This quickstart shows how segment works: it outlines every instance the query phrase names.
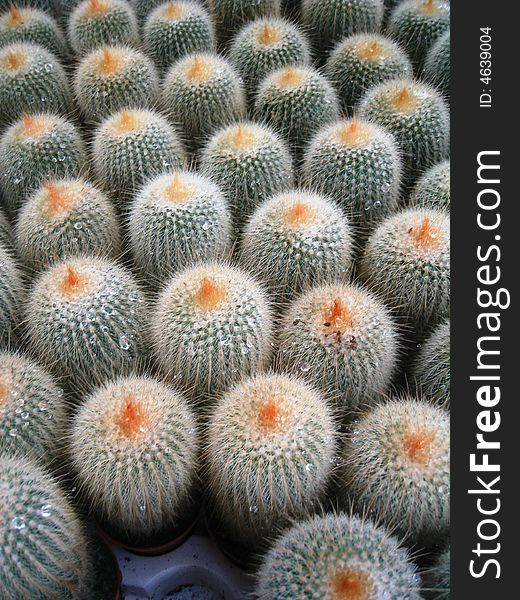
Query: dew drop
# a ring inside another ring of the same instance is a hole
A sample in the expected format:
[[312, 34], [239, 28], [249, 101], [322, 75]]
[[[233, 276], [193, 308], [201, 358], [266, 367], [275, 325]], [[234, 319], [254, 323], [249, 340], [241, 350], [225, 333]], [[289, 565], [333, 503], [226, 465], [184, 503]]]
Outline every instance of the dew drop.
[[17, 530], [18, 531], [25, 529], [26, 525], [25, 521], [23, 517], [17, 517], [19, 516], [15, 517], [11, 520], [11, 526], [12, 528]]
[[121, 349], [126, 351], [127, 350], [130, 348], [130, 344], [129, 340], [127, 336], [123, 334], [124, 335], [119, 336], [119, 346]]
[[43, 504], [40, 509], [40, 515], [46, 518], [50, 517], [52, 513], [52, 505], [48, 504]]

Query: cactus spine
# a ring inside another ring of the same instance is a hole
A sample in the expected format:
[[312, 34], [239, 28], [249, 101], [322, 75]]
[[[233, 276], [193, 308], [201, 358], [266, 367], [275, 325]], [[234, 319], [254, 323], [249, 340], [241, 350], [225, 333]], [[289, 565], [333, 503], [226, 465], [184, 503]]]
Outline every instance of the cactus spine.
[[423, 579], [423, 596], [429, 600], [450, 600], [450, 575], [451, 571], [450, 564], [450, 547], [448, 546], [437, 558], [433, 565], [428, 568], [422, 575]]
[[283, 375], [258, 375], [240, 383], [220, 399], [210, 418], [207, 449], [209, 486], [216, 511], [226, 530], [232, 532], [232, 537], [245, 547], [257, 543], [263, 545], [274, 530], [287, 525], [291, 519], [304, 517], [312, 511], [324, 494], [332, 468], [332, 461], [335, 448], [335, 428], [330, 410], [322, 398], [306, 384]]
[[449, 211], [451, 202], [450, 183], [450, 160], [438, 164], [428, 169], [418, 181], [410, 196], [409, 204], [414, 207], [421, 208], [430, 208]]

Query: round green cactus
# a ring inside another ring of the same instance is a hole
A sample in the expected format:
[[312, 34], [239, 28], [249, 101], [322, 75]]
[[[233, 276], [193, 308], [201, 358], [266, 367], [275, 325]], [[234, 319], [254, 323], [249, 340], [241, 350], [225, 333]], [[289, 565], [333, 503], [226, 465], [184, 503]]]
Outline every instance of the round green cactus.
[[426, 571], [422, 573], [423, 585], [422, 589], [424, 597], [430, 600], [450, 600], [451, 575], [450, 554], [450, 547], [448, 546], [436, 559], [434, 563]]
[[296, 299], [288, 308], [283, 316], [278, 339], [278, 362], [281, 369], [304, 378], [320, 388], [334, 404], [344, 421], [349, 419], [359, 406], [373, 401], [386, 392], [390, 383], [397, 363], [398, 351], [397, 329], [386, 307], [368, 292], [357, 286], [345, 284], [333, 284], [313, 288]]
[[358, 33], [378, 32], [381, 27], [384, 11], [383, 0], [303, 0], [302, 7], [302, 21], [311, 34], [315, 47], [323, 57], [329, 52], [334, 45], [346, 36]]
[[392, 40], [379, 34], [367, 34], [363, 33], [353, 35], [344, 39], [334, 48], [326, 63], [326, 75], [334, 84], [342, 101], [345, 110], [352, 111], [361, 97], [370, 87], [388, 80], [412, 75], [412, 65], [406, 53]]
[[77, 103], [84, 117], [90, 121], [98, 121], [121, 109], [138, 109], [151, 107], [157, 102], [159, 91], [159, 81], [153, 62], [143, 54], [129, 47], [104, 46], [94, 50], [81, 61], [76, 72], [74, 82], [74, 89]]
[[0, 565], [0, 575], [3, 597], [12, 600], [44, 598], [58, 598], [62, 600], [73, 600], [90, 597], [92, 575], [88, 541], [80, 521], [57, 482], [40, 467], [23, 458], [0, 455], [0, 542], [2, 549]]
[[451, 202], [450, 183], [450, 160], [440, 163], [428, 169], [418, 181], [410, 196], [409, 202], [410, 206], [421, 208], [431, 208], [449, 211]]
[[441, 324], [434, 330], [421, 347], [414, 366], [413, 374], [421, 392], [425, 398], [445, 407], [449, 407], [450, 403], [450, 323], [449, 320]]
[[294, 24], [284, 19], [267, 17], [258, 19], [243, 28], [236, 36], [229, 50], [229, 56], [231, 61], [235, 66], [245, 82], [247, 92], [252, 95], [255, 91], [260, 81], [268, 74], [282, 67], [290, 65], [308, 65], [310, 58], [308, 43], [304, 35]]
[[86, 398], [73, 419], [70, 447], [73, 467], [78, 479], [79, 489], [92, 515], [110, 531], [125, 542], [144, 546], [156, 536], [170, 532], [185, 523], [187, 517], [193, 516], [193, 492], [195, 487], [199, 448], [199, 438], [195, 418], [186, 400], [173, 389], [162, 383], [147, 377], [127, 377], [114, 380], [95, 390]]
[[283, 375], [257, 375], [243, 381], [224, 395], [218, 402], [210, 418], [207, 436], [207, 475], [213, 506], [217, 517], [230, 537], [243, 546], [264, 545], [270, 535], [279, 528], [287, 526], [292, 519], [304, 517], [313, 511], [324, 496], [331, 472], [335, 448], [335, 427], [331, 411], [321, 396], [303, 382]]
[[248, 121], [235, 124], [222, 129], [211, 138], [201, 153], [200, 166], [202, 171], [214, 179], [226, 195], [233, 213], [236, 227], [240, 229], [254, 209], [270, 196], [287, 189], [293, 185], [294, 175], [291, 156], [282, 139], [268, 126]]
[[387, 30], [388, 34], [404, 47], [416, 66], [421, 67], [432, 45], [450, 26], [450, 2], [445, 0], [407, 0], [398, 4], [391, 13]]
[[163, 3], [152, 11], [145, 24], [143, 34], [144, 44], [148, 54], [152, 57], [158, 69], [163, 70], [167, 69], [177, 60], [189, 54], [211, 52], [216, 49], [214, 28], [211, 18], [205, 9], [196, 2], [182, 0]]
[[0, 352], [0, 451], [17, 455], [31, 457], [45, 465], [51, 464], [61, 449], [61, 439], [65, 433], [68, 411], [63, 396], [63, 391], [57, 384], [50, 374], [33, 361], [13, 352]]
[[177, 171], [172, 174], [161, 175], [151, 181], [136, 195], [131, 207], [128, 220], [130, 243], [135, 263], [139, 266], [146, 277], [161, 282], [174, 272], [200, 261], [224, 259], [231, 249], [231, 215], [224, 195], [217, 185], [205, 176], [185, 171]]
[[352, 271], [354, 250], [352, 233], [347, 219], [341, 209], [333, 201], [314, 193], [295, 190], [275, 195], [257, 208], [245, 227], [240, 248], [240, 259], [245, 268], [256, 275], [266, 286], [278, 303], [285, 303], [304, 291], [314, 286], [348, 279]]
[[29, 195], [39, 188], [44, 181], [56, 178], [79, 176], [85, 165], [85, 153], [83, 143], [75, 126], [70, 122], [55, 115], [41, 113], [33, 115], [26, 115], [9, 127], [4, 133], [0, 141], [0, 187], [4, 195], [6, 207], [13, 216]]
[[277, 129], [286, 138], [295, 157], [299, 160], [306, 145], [319, 128], [338, 118], [339, 112], [338, 100], [331, 84], [313, 68], [287, 66], [274, 72], [265, 78], [259, 87], [255, 102], [255, 114], [257, 119], [265, 120]]
[[450, 32], [449, 29], [437, 39], [428, 52], [425, 62], [424, 69], [424, 78], [434, 85], [449, 99], [450, 95], [451, 65], [451, 55]]
[[10, 124], [26, 112], [34, 113], [39, 112], [51, 112], [59, 114], [66, 114], [70, 106], [70, 93], [67, 78], [63, 69], [57, 58], [44, 48], [35, 44], [23, 43], [14, 43], [0, 48], [0, 104], [2, 108], [0, 120], [0, 126], [5, 126]]
[[396, 79], [375, 86], [366, 93], [359, 105], [359, 117], [373, 121], [385, 128], [394, 135], [402, 152], [405, 177], [410, 186], [424, 170], [448, 157], [450, 129], [449, 110], [443, 98], [431, 86], [405, 79]]
[[396, 210], [399, 205], [401, 183], [402, 163], [400, 152], [394, 137], [381, 127], [375, 124], [355, 118], [351, 120], [340, 120], [320, 130], [312, 140], [307, 149], [303, 164], [303, 178], [306, 185], [334, 198], [345, 210], [359, 238], [364, 238], [382, 218]]
[[59, 260], [76, 255], [106, 256], [117, 257], [121, 252], [121, 245], [118, 220], [112, 205], [103, 193], [91, 184], [82, 179], [62, 179], [48, 182], [30, 197], [20, 211], [15, 228], [15, 240], [17, 253], [21, 261], [32, 270], [40, 270]]
[[143, 25], [146, 19], [155, 8], [162, 4], [164, 4], [166, 0], [129, 0], [132, 7], [141, 25]]
[[165, 118], [157, 112], [146, 110], [123, 110], [108, 117], [97, 129], [94, 134], [92, 160], [94, 172], [98, 181], [120, 207], [143, 185], [146, 180], [161, 173], [172, 171], [183, 167], [185, 160], [185, 150], [175, 130]]
[[18, 336], [16, 330], [18, 325], [20, 313], [20, 300], [23, 290], [23, 283], [22, 278], [11, 252], [0, 243], [0, 349], [11, 348], [16, 341]]
[[129, 272], [106, 259], [90, 257], [75, 257], [54, 265], [38, 276], [25, 307], [28, 345], [42, 362], [59, 371], [71, 386], [82, 392], [117, 374], [130, 374], [145, 357], [144, 337], [146, 324], [146, 310], [144, 296]]
[[55, 16], [58, 12], [58, 6], [57, 2], [62, 0], [0, 0], [0, 11], [3, 11], [15, 5], [21, 8], [35, 8], [46, 12], [50, 14]]
[[449, 414], [441, 408], [407, 397], [386, 402], [374, 408], [355, 423], [346, 443], [344, 451], [344, 484], [341, 491], [344, 505], [350, 506], [352, 499], [357, 510], [368, 510], [377, 521], [387, 526], [409, 542], [430, 545], [440, 540], [449, 531], [450, 515], [450, 425]]
[[368, 241], [360, 265], [362, 276], [369, 286], [384, 299], [407, 324], [412, 324], [418, 332], [424, 332], [449, 316], [450, 297], [450, 218], [445, 212], [432, 209], [412, 209], [405, 210], [387, 218], [375, 230]]
[[56, 56], [64, 56], [66, 53], [66, 45], [64, 37], [56, 23], [47, 13], [37, 9], [20, 7], [13, 5], [10, 9], [0, 15], [0, 46], [8, 45], [14, 43], [29, 43], [36, 44], [43, 47]]
[[67, 32], [70, 45], [77, 55], [81, 55], [104, 45], [110, 45], [127, 44], [131, 46], [137, 46], [140, 40], [138, 24], [134, 14], [127, 2], [120, 0], [83, 0], [73, 11], [69, 19]]
[[263, 600], [292, 600], [296, 598], [317, 598], [325, 600], [420, 600], [420, 579], [407, 551], [399, 546], [399, 542], [382, 527], [377, 527], [372, 521], [340, 513], [317, 516], [295, 525], [276, 540], [264, 559], [257, 575], [256, 595]]
[[261, 17], [277, 17], [280, 13], [281, 0], [208, 0], [208, 4], [210, 12], [216, 25], [218, 40], [222, 47], [225, 47], [233, 35], [247, 23]]
[[173, 122], [178, 123], [185, 139], [190, 141], [190, 145], [194, 150], [204, 143], [207, 138], [219, 128], [243, 118], [246, 112], [244, 88], [242, 80], [228, 61], [215, 54], [205, 53], [197, 53], [185, 57], [176, 62], [166, 74], [162, 87], [161, 101], [163, 109]]
[[182, 271], [171, 280], [160, 295], [152, 315], [151, 328], [153, 348], [163, 374], [170, 380], [177, 383], [196, 398], [211, 397], [245, 376], [267, 366], [271, 353], [272, 321], [271, 309], [264, 291], [257, 282], [245, 273], [226, 264], [206, 263]]

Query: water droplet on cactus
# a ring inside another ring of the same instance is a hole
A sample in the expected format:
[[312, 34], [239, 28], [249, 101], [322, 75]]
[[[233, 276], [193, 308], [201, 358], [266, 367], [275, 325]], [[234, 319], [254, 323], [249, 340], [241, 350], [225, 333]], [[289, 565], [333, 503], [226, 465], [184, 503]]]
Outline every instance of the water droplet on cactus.
[[121, 349], [126, 351], [127, 350], [130, 348], [130, 344], [129, 340], [127, 336], [123, 334], [124, 335], [119, 336], [119, 346]]
[[52, 513], [52, 505], [50, 504], [43, 504], [40, 509], [40, 515], [46, 518], [50, 517]]
[[303, 363], [300, 367], [300, 371], [304, 373], [306, 373], [310, 371], [311, 367], [312, 366], [308, 363]]
[[259, 509], [258, 510], [258, 506], [254, 505], [251, 505], [249, 508], [249, 512], [253, 514], [257, 514]]
[[26, 525], [25, 521], [23, 517], [15, 516], [11, 521], [11, 527], [16, 530], [19, 531], [25, 529]]

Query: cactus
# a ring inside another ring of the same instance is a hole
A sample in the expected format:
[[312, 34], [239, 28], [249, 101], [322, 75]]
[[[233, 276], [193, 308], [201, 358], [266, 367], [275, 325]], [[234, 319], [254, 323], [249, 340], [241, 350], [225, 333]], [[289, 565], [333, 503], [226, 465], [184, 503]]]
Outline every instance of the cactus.
[[413, 374], [417, 382], [422, 393], [427, 399], [445, 407], [449, 407], [450, 403], [450, 321], [448, 320], [439, 325], [428, 338], [422, 346], [420, 350], [414, 366]]
[[430, 86], [405, 79], [397, 79], [374, 86], [366, 93], [359, 105], [359, 118], [372, 120], [384, 127], [394, 135], [402, 152], [405, 176], [409, 185], [413, 184], [419, 175], [427, 168], [447, 158], [449, 151], [449, 136], [450, 130], [449, 111], [445, 102], [439, 94]]
[[113, 207], [104, 194], [91, 184], [82, 179], [64, 179], [46, 183], [30, 197], [20, 211], [15, 230], [16, 248], [21, 261], [32, 270], [40, 270], [59, 260], [75, 255], [108, 256], [117, 257], [121, 251], [121, 246], [118, 221]]
[[166, 0], [129, 0], [132, 7], [137, 17], [140, 24], [144, 24], [146, 19], [155, 8], [162, 4], [164, 4]]
[[411, 208], [389, 217], [379, 225], [368, 240], [360, 266], [362, 276], [370, 287], [384, 299], [407, 324], [411, 324], [420, 334], [449, 316], [450, 296], [450, 218], [445, 212], [432, 209], [415, 209]]
[[407, 397], [387, 401], [376, 407], [357, 421], [348, 437], [344, 451], [344, 484], [341, 491], [342, 502], [349, 507], [352, 499], [357, 509], [367, 510], [381, 523], [395, 531], [408, 542], [429, 545], [436, 542], [449, 532], [450, 510], [449, 494], [450, 486], [450, 425], [449, 414], [439, 407]]
[[164, 117], [154, 111], [144, 110], [124, 110], [108, 117], [96, 130], [93, 143], [93, 168], [98, 181], [120, 206], [143, 185], [146, 180], [160, 173], [171, 171], [182, 167], [185, 160], [184, 148], [175, 130]]
[[60, 370], [70, 385], [82, 392], [116, 374], [130, 374], [144, 358], [144, 335], [146, 320], [146, 309], [143, 295], [129, 272], [106, 259], [90, 257], [76, 257], [56, 264], [40, 274], [25, 307], [28, 344], [35, 354], [43, 363]]
[[56, 115], [40, 113], [33, 115], [25, 115], [6, 130], [0, 141], [0, 187], [5, 197], [5, 205], [13, 216], [30, 194], [37, 190], [43, 182], [54, 178], [77, 177], [85, 164], [84, 147], [78, 131], [72, 123]]
[[43, 47], [53, 54], [60, 57], [66, 55], [66, 45], [65, 40], [55, 21], [46, 13], [40, 10], [31, 8], [23, 8], [13, 5], [9, 10], [3, 13], [0, 17], [0, 46], [8, 45], [14, 43], [29, 43], [38, 45]]
[[8, 125], [17, 119], [25, 112], [52, 112], [60, 114], [66, 114], [70, 105], [70, 94], [67, 79], [64, 71], [57, 58], [41, 46], [27, 43], [14, 43], [0, 49], [0, 104], [2, 108], [0, 120], [0, 127]]
[[0, 542], [2, 549], [2, 560], [0, 564], [0, 579], [2, 583], [2, 596], [11, 600], [54, 598], [62, 600], [76, 600], [80, 598], [90, 598], [91, 564], [88, 541], [80, 521], [58, 484], [50, 475], [29, 460], [2, 455], [0, 459]]
[[33, 361], [13, 352], [0, 352], [0, 452], [4, 452], [31, 457], [48, 466], [59, 453], [61, 440], [64, 435], [67, 417], [67, 406], [63, 397], [63, 391], [46, 371]]
[[206, 10], [195, 2], [180, 0], [162, 4], [155, 9], [146, 20], [143, 33], [144, 46], [160, 71], [168, 69], [175, 61], [189, 54], [212, 52], [216, 47], [214, 27], [210, 17]]
[[445, 0], [407, 0], [398, 4], [391, 13], [387, 30], [388, 34], [404, 47], [416, 66], [420, 68], [423, 64], [427, 54], [433, 44], [450, 26], [450, 2]]
[[208, 0], [208, 4], [210, 12], [216, 25], [218, 39], [221, 46], [225, 47], [233, 35], [247, 23], [261, 17], [277, 17], [280, 13], [281, 0]]
[[422, 573], [423, 581], [423, 587], [422, 589], [424, 597], [430, 600], [450, 600], [450, 548], [449, 546], [436, 558], [435, 563]]
[[74, 85], [75, 96], [79, 107], [85, 118], [90, 121], [98, 121], [121, 109], [137, 109], [150, 107], [157, 102], [159, 91], [159, 80], [153, 63], [141, 53], [129, 47], [104, 46], [94, 50], [83, 59], [79, 65], [75, 76]]
[[283, 141], [270, 127], [249, 121], [229, 126], [217, 132], [209, 141], [201, 153], [200, 169], [214, 179], [226, 195], [232, 210], [236, 227], [241, 228], [245, 221], [256, 207], [273, 194], [289, 189], [293, 184], [294, 176], [291, 156]]
[[238, 33], [229, 50], [229, 56], [231, 61], [235, 66], [245, 82], [247, 92], [252, 96], [261, 80], [270, 73], [282, 67], [290, 65], [308, 65], [310, 58], [308, 43], [302, 32], [292, 22], [279, 18], [262, 18], [254, 21], [245, 27]]
[[441, 91], [448, 100], [450, 96], [451, 64], [451, 56], [450, 31], [448, 30], [437, 39], [428, 52], [425, 62], [424, 69], [424, 77]]
[[57, 0], [0, 0], [0, 11], [4, 11], [10, 8], [15, 5], [20, 8], [35, 8], [48, 13], [52, 15], [56, 16], [58, 9]]
[[70, 45], [77, 55], [81, 55], [104, 45], [112, 45], [127, 44], [131, 46], [138, 46], [140, 38], [137, 19], [127, 2], [120, 0], [85, 0], [76, 6], [69, 18], [67, 33]]
[[95, 518], [122, 539], [134, 544], [145, 544], [153, 537], [179, 527], [193, 509], [193, 494], [196, 478], [199, 443], [195, 417], [185, 399], [167, 385], [147, 377], [127, 377], [114, 380], [93, 391], [85, 400], [73, 420], [70, 447], [73, 468], [77, 475], [80, 492]]
[[163, 82], [161, 100], [164, 111], [174, 122], [179, 124], [185, 140], [190, 140], [193, 149], [200, 147], [208, 136], [221, 127], [236, 121], [245, 116], [245, 96], [242, 81], [228, 61], [215, 54], [203, 53], [188, 55], [176, 62], [167, 73]]
[[349, 120], [340, 120], [320, 130], [308, 146], [303, 165], [303, 178], [306, 185], [332, 197], [341, 205], [346, 212], [359, 237], [364, 238], [383, 217], [396, 210], [399, 203], [402, 163], [400, 153], [394, 137], [381, 127], [372, 123], [355, 119]]
[[326, 63], [326, 75], [333, 82], [342, 101], [345, 110], [352, 111], [359, 100], [370, 87], [388, 80], [407, 77], [412, 75], [412, 65], [404, 51], [393, 40], [378, 34], [354, 34], [343, 40], [333, 49]]
[[231, 247], [231, 216], [225, 197], [216, 184], [206, 177], [185, 171], [178, 171], [173, 174], [161, 175], [149, 182], [146, 186], [135, 198], [130, 210], [128, 224], [130, 243], [135, 263], [141, 268], [144, 275], [157, 281], [162, 281], [176, 271], [200, 261], [225, 258]]
[[301, 376], [321, 389], [336, 406], [342, 418], [346, 420], [364, 403], [372, 402], [387, 390], [396, 366], [398, 347], [396, 328], [387, 308], [369, 293], [358, 286], [344, 284], [318, 286], [303, 294], [290, 305], [283, 316], [279, 334], [278, 361], [282, 370]]
[[271, 355], [272, 315], [264, 290], [249, 276], [236, 268], [217, 263], [206, 263], [182, 271], [171, 280], [161, 294], [152, 314], [151, 328], [153, 348], [162, 371], [166, 377], [180, 385], [198, 399], [204, 399], [204, 395], [213, 396], [238, 380], [266, 366]]
[[209, 489], [217, 516], [230, 536], [244, 546], [263, 545], [274, 531], [289, 524], [290, 520], [303, 517], [311, 513], [324, 494], [332, 470], [336, 430], [330, 409], [321, 397], [305, 383], [283, 375], [257, 375], [239, 383], [219, 400], [210, 418], [208, 429], [207, 456]]
[[11, 253], [0, 243], [0, 349], [9, 348], [16, 342], [18, 336], [16, 330], [19, 324], [19, 312], [20, 298], [23, 291], [23, 283], [22, 278], [14, 259]]
[[334, 45], [346, 36], [358, 33], [377, 33], [381, 27], [384, 11], [383, 0], [303, 0], [302, 7], [302, 21], [309, 30], [315, 47], [324, 58]]
[[260, 206], [253, 214], [245, 228], [240, 249], [240, 258], [243, 265], [260, 279], [279, 303], [285, 303], [310, 287], [350, 278], [353, 263], [353, 238], [347, 218], [336, 204], [323, 196], [303, 191], [294, 190], [275, 195]]
[[11, 225], [7, 217], [0, 206], [0, 245], [1, 245], [7, 248], [11, 248], [13, 239], [12, 238], [12, 230]]
[[383, 527], [377, 527], [372, 521], [340, 513], [317, 516], [297, 524], [275, 541], [273, 546], [265, 556], [257, 576], [256, 595], [263, 600], [292, 600], [296, 598], [317, 598], [331, 600], [383, 600], [421, 600], [419, 577], [408, 553]]
[[288, 140], [292, 152], [299, 160], [306, 144], [319, 128], [338, 117], [339, 110], [337, 97], [334, 90], [329, 82], [313, 68], [297, 67], [288, 66], [278, 70], [267, 76], [260, 85], [258, 91], [255, 102], [255, 112], [257, 119], [264, 119], [280, 131], [283, 136]]
[[451, 202], [450, 183], [450, 161], [448, 160], [429, 168], [418, 181], [414, 189], [411, 194], [409, 202], [410, 206], [421, 208], [431, 208], [449, 211]]

